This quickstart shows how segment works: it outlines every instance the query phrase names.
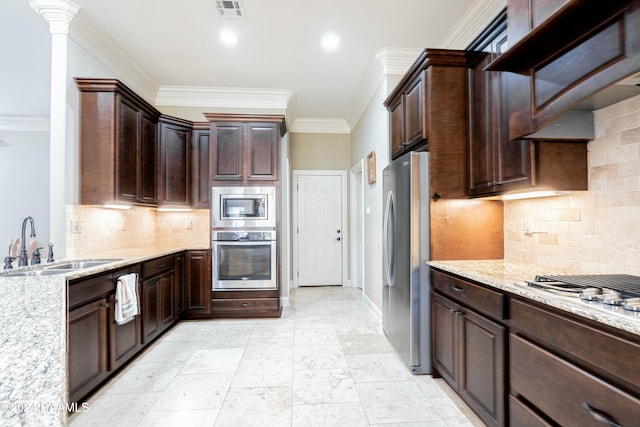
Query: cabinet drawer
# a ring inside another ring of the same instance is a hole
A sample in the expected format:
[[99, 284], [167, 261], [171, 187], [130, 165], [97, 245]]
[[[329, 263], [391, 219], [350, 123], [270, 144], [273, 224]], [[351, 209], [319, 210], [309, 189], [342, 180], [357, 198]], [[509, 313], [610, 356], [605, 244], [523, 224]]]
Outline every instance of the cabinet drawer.
[[219, 311], [251, 311], [278, 310], [278, 299], [227, 299], [223, 300], [215, 299], [212, 302], [212, 308], [214, 312]]
[[[640, 418], [640, 401], [632, 396], [588, 373], [568, 362], [515, 335], [510, 335], [510, 394], [522, 397], [562, 426], [588, 426], [601, 427], [603, 423], [597, 420], [598, 416], [608, 419], [622, 426], [635, 426]], [[586, 408], [587, 404], [591, 407], [591, 412]]]
[[142, 274], [143, 278], [154, 276], [161, 273], [168, 271], [175, 268], [175, 255], [171, 255], [153, 259], [142, 263]]
[[573, 320], [517, 299], [512, 299], [510, 305], [511, 327], [520, 331], [551, 350], [570, 357], [580, 364], [589, 366], [596, 372], [603, 372], [622, 381], [626, 381], [631, 389], [636, 389], [640, 394], [640, 371], [637, 367], [637, 358], [640, 353], [640, 344], [616, 336], [581, 322]]
[[109, 273], [86, 279], [81, 279], [77, 281], [73, 281], [69, 283], [69, 310], [81, 304], [89, 302], [115, 291], [116, 280], [114, 278], [114, 273]]
[[491, 290], [483, 287], [448, 275], [432, 269], [431, 272], [431, 280], [433, 288], [457, 301], [467, 305], [477, 311], [496, 319], [504, 319], [505, 305], [505, 296], [500, 292]]
[[118, 277], [125, 274], [132, 273], [137, 273], [139, 276], [139, 264], [135, 264], [121, 269], [111, 271], [95, 276], [77, 279], [69, 282], [68, 288], [69, 300], [68, 308], [71, 309], [80, 304], [89, 302], [102, 297], [110, 293], [115, 292]]
[[509, 402], [510, 426], [517, 427], [552, 427], [552, 426], [535, 413], [532, 409], [528, 407], [522, 402], [513, 396], [509, 394]]

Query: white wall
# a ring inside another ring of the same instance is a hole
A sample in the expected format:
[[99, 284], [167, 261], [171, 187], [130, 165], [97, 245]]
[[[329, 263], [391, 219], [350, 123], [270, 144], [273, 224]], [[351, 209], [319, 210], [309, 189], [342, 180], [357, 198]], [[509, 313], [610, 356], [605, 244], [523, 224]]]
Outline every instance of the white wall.
[[365, 213], [364, 220], [364, 292], [367, 302], [374, 311], [380, 313], [382, 306], [382, 270], [381, 266], [382, 254], [382, 217], [383, 203], [382, 170], [389, 164], [389, 141], [388, 114], [383, 104], [389, 92], [395, 87], [401, 76], [387, 76], [382, 80], [368, 104], [364, 112], [353, 129], [351, 136], [351, 163], [354, 164], [365, 158], [373, 150], [376, 154], [376, 170], [377, 182], [371, 185], [365, 182], [364, 195], [364, 210], [370, 209], [370, 214]]
[[[50, 86], [50, 60], [51, 41], [47, 22], [38, 15], [25, 0], [3, 0], [0, 4], [0, 38], [2, 42], [2, 65], [0, 69], [0, 181], [3, 185], [0, 200], [0, 261], [8, 254], [9, 241], [20, 237], [22, 220], [31, 215], [35, 221], [37, 234], [36, 239], [40, 245], [46, 247], [50, 239], [49, 214], [49, 136], [48, 131], [34, 130], [29, 122], [34, 119], [36, 127], [46, 129], [46, 118], [49, 114]], [[32, 22], [28, 31], [20, 25], [25, 22]]]
[[[0, 211], [0, 258], [7, 256], [10, 241], [20, 237], [23, 219], [30, 215], [34, 218], [39, 246], [46, 248], [49, 241], [50, 232], [49, 227], [49, 188], [48, 184], [49, 170], [49, 134], [45, 132], [0, 132], [0, 163], [0, 177], [2, 177], [2, 207]], [[27, 227], [27, 237], [26, 242], [30, 241], [28, 234], [31, 230]], [[43, 262], [46, 258], [46, 251], [44, 252]]]

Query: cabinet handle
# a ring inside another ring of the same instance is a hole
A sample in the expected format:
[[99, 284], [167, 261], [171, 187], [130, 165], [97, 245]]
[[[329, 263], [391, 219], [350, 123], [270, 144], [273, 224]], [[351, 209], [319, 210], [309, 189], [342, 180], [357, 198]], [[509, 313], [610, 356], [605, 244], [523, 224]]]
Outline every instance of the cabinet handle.
[[453, 291], [461, 293], [464, 292], [464, 289], [454, 285], [451, 285], [451, 290], [453, 290]]
[[450, 309], [450, 312], [456, 316], [460, 316], [464, 315], [464, 312], [461, 311], [456, 309]]
[[160, 264], [159, 263], [158, 268], [162, 268], [166, 265], [163, 264]]
[[605, 424], [612, 427], [623, 427], [611, 419], [608, 415], [601, 411], [596, 409], [587, 403], [583, 402], [582, 406], [590, 413], [592, 417], [601, 423]]
[[101, 305], [105, 308], [109, 308], [110, 307], [110, 303], [105, 303]]
[[243, 303], [239, 304], [241, 307], [247, 307], [250, 305], [247, 303]]

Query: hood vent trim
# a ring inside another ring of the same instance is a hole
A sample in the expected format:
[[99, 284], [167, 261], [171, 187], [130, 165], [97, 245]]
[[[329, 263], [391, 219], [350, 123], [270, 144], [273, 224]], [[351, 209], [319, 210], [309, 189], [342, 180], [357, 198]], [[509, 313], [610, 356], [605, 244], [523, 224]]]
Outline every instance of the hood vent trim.
[[245, 15], [243, 7], [241, 0], [216, 0], [216, 8], [222, 18], [237, 19], [245, 19]]

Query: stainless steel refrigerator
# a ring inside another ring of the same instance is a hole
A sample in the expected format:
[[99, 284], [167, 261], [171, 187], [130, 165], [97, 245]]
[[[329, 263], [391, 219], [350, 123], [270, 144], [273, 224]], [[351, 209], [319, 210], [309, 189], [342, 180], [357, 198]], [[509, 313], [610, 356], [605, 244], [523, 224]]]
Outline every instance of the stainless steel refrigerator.
[[430, 258], [429, 211], [429, 152], [410, 152], [395, 160], [383, 170], [384, 205], [383, 228], [383, 330], [398, 353], [413, 374], [431, 374], [430, 325], [430, 286], [427, 262]]

